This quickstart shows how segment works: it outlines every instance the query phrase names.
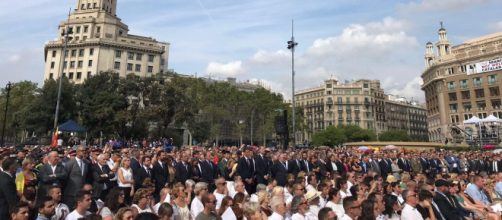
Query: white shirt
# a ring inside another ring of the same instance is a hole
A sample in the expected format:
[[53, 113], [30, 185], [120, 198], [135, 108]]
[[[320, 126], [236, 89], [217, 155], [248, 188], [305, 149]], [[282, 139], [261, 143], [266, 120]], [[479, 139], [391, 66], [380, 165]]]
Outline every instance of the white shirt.
[[[78, 210], [75, 210], [72, 212], [67, 216], [66, 216], [65, 220], [77, 220], [81, 218], [86, 217], [81, 215], [76, 211]], [[85, 216], [86, 215], [92, 214], [90, 212], [86, 212]]]
[[347, 197], [352, 196], [352, 195], [348, 189], [347, 192], [343, 192], [341, 189], [339, 192], [341, 196], [342, 200], [343, 199]]
[[404, 200], [402, 196], [403, 195], [397, 195], [396, 193], [392, 192], [391, 194], [397, 197], [398, 201], [400, 204], [404, 204], [405, 201]]
[[338, 218], [341, 218], [345, 213], [345, 211], [343, 207], [343, 204], [338, 204], [332, 202], [332, 201], [328, 201], [330, 202], [327, 202], [325, 207], [331, 208], [336, 214]]
[[195, 219], [198, 214], [204, 210], [204, 207], [202, 203], [198, 197], [195, 197], [192, 202], [190, 208], [190, 212], [192, 216], [192, 219]]
[[273, 212], [271, 216], [268, 217], [268, 220], [284, 220], [285, 218], [279, 214], [275, 212]]
[[344, 214], [341, 218], [341, 220], [354, 220], [349, 216]]
[[58, 220], [65, 219], [65, 218], [70, 212], [68, 206], [62, 203], [60, 203], [56, 206], [55, 207], [55, 216], [54, 214], [51, 218], [51, 220]]
[[310, 184], [309, 183], [306, 187], [306, 192], [313, 191], [317, 191], [315, 187]]
[[292, 215], [291, 220], [306, 220], [306, 217], [304, 215], [297, 213], [296, 213]]
[[423, 218], [419, 211], [415, 208], [406, 203], [402, 211], [401, 216], [401, 220], [423, 220]]
[[[132, 169], [130, 168], [126, 170], [125, 168], [121, 167], [118, 169], [122, 170], [122, 173], [124, 180], [128, 181], [132, 181], [133, 179]], [[132, 187], [132, 184], [128, 183], [126, 184], [121, 182], [120, 179], [117, 179], [118, 185], [120, 187]]]
[[223, 194], [221, 194], [219, 193], [215, 190], [213, 193], [213, 194], [215, 197], [217, 201], [216, 205], [216, 209], [220, 209], [223, 198], [227, 195]]
[[320, 207], [316, 205], [311, 205], [310, 204], [309, 209], [306, 214], [307, 218], [310, 219], [318, 217], [318, 212], [319, 214]]

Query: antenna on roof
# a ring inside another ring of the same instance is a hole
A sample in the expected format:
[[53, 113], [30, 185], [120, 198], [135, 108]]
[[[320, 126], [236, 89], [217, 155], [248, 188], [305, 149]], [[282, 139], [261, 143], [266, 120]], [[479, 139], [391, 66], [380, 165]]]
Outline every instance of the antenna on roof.
[[440, 23], [441, 28], [443, 28], [443, 22], [441, 20]]

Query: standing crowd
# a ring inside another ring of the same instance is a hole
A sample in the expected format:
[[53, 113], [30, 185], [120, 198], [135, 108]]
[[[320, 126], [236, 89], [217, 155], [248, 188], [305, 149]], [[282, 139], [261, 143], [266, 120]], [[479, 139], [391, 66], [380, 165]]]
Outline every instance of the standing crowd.
[[178, 220], [234, 219], [259, 220], [325, 220], [329, 219], [356, 220], [448, 220], [477, 219], [500, 220], [502, 207], [502, 164], [501, 155], [491, 152], [407, 151], [401, 150], [373, 152], [362, 152], [356, 149], [346, 148], [295, 150], [271, 150], [265, 147], [227, 147], [203, 149], [175, 148], [167, 151], [162, 147], [112, 149], [111, 144], [102, 148], [78, 146], [74, 148], [26, 147], [22, 149], [0, 148], [0, 220], [76, 220], [80, 219], [127, 220], [173, 219]]

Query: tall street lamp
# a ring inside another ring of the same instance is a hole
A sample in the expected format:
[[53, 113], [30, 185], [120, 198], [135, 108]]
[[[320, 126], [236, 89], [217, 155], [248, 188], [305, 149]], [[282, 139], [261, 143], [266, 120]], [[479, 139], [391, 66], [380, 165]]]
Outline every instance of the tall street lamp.
[[64, 41], [62, 55], [62, 61], [60, 65], [60, 69], [58, 85], [57, 101], [56, 105], [54, 121], [54, 126], [53, 128], [55, 133], [57, 126], [58, 122], [59, 114], [60, 103], [61, 95], [63, 72], [65, 67], [64, 65], [65, 59], [68, 54], [67, 54], [66, 50], [68, 43], [69, 40], [72, 39], [69, 35], [73, 33], [73, 31], [70, 27], [69, 21], [71, 12], [71, 8], [70, 11], [68, 15], [68, 20], [66, 25], [65, 30], [63, 33], [64, 37]]
[[9, 103], [11, 87], [13, 85], [9, 81], [5, 89], [6, 91], [6, 102], [4, 114], [3, 124], [1, 138], [0, 143], [1, 141], [0, 146], [4, 147], [4, 142], [5, 132], [7, 120], [7, 115]]
[[287, 48], [291, 50], [292, 56], [292, 62], [291, 60], [292, 68], [292, 129], [294, 138], [293, 147], [296, 143], [296, 134], [295, 107], [295, 73], [294, 58], [295, 48], [298, 44], [294, 39], [294, 21], [292, 21], [292, 33], [291, 40], [286, 43], [288, 44]]

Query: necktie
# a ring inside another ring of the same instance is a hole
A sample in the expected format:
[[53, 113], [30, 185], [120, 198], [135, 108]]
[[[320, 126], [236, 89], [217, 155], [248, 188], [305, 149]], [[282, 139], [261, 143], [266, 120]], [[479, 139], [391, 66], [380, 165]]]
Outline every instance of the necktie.
[[493, 163], [493, 167], [495, 168], [493, 168], [494, 172], [498, 172], [497, 161], [494, 161]]
[[150, 170], [146, 167], [145, 166], [146, 173], [147, 171], [148, 176], [151, 176]]
[[80, 160], [79, 163], [80, 169], [81, 167], [82, 176], [84, 176], [84, 168], [82, 160]]

